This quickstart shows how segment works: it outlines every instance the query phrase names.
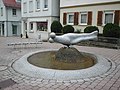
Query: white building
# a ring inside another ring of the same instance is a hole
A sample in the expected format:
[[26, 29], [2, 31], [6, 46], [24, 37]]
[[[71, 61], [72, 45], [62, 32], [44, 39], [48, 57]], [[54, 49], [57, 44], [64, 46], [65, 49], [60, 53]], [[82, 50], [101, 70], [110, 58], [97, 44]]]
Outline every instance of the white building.
[[17, 34], [17, 36], [21, 34], [21, 7], [20, 0], [0, 0], [0, 36], [16, 36]]
[[38, 38], [39, 35], [41, 35], [41, 39], [43, 40], [47, 40], [48, 38], [48, 33], [52, 31], [50, 29], [51, 23], [55, 20], [59, 20], [59, 7], [60, 1], [58, 0], [22, 0], [22, 32], [23, 36], [25, 36], [27, 32], [28, 37], [31, 38]]
[[81, 32], [83, 32], [85, 27], [90, 26], [88, 25], [97, 26], [99, 29], [101, 34], [103, 31], [103, 26], [107, 23], [114, 23], [120, 25], [120, 0], [60, 0], [60, 20], [61, 24], [66, 25], [68, 24], [73, 25], [76, 30], [81, 30]]

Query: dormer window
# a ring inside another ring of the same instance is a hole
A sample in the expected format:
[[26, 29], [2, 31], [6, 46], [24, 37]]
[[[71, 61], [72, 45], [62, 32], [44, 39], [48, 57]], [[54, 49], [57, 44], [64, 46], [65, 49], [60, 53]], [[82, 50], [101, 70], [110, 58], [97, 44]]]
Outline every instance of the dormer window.
[[18, 15], [16, 13], [16, 9], [12, 9], [12, 15], [14, 16]]

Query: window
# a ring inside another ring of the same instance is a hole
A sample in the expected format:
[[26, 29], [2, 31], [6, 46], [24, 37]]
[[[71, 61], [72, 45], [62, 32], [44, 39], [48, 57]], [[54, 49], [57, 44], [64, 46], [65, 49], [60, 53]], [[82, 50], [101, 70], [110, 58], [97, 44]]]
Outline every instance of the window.
[[32, 32], [33, 28], [33, 23], [30, 23], [30, 29]]
[[47, 31], [47, 22], [37, 22], [37, 30], [40, 31]]
[[108, 23], [114, 23], [114, 12], [104, 12], [104, 16], [103, 19], [104, 17], [103, 22], [104, 25]]
[[80, 13], [80, 24], [83, 25], [87, 25], [87, 13]]
[[48, 0], [44, 0], [44, 8], [48, 8]]
[[12, 15], [15, 16], [16, 16], [16, 9], [12, 9]]
[[40, 0], [36, 0], [36, 9], [40, 9]]
[[29, 12], [33, 12], [33, 1], [29, 1]]
[[27, 13], [27, 3], [25, 1], [23, 4], [23, 12], [26, 13]]
[[73, 24], [74, 22], [74, 13], [68, 13], [67, 16], [67, 23], [69, 24]]
[[3, 16], [3, 8], [1, 6], [1, 16]]

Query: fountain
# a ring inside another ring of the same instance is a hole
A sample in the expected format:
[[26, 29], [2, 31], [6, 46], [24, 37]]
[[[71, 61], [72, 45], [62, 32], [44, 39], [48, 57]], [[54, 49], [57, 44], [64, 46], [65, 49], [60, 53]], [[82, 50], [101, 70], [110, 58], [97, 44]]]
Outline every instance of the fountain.
[[[71, 46], [74, 45], [75, 45], [80, 42], [86, 40], [96, 40], [98, 32], [96, 31], [95, 31], [91, 33], [78, 34], [70, 33], [59, 36], [56, 36], [55, 33], [52, 33], [51, 32], [49, 41], [52, 42], [56, 42], [65, 45], [65, 47], [62, 47], [58, 50], [48, 49], [50, 50], [42, 50], [30, 53], [22, 57], [18, 60], [14, 62], [12, 66], [14, 69], [16, 71], [23, 74], [33, 77], [48, 79], [61, 80], [73, 80], [78, 79], [91, 77], [96, 76], [102, 74], [106, 72], [110, 69], [112, 62], [107, 59], [100, 56], [101, 55], [97, 55], [90, 53], [86, 52], [82, 52]], [[103, 68], [105, 69], [102, 69]]]

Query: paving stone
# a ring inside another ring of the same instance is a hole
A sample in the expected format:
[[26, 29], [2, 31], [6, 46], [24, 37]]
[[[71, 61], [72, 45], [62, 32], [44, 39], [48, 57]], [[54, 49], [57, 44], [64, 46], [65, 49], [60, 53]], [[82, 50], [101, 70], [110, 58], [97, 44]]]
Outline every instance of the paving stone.
[[116, 83], [112, 85], [114, 86], [112, 87], [118, 87], [116, 88], [120, 87], [120, 83]]
[[59, 86], [60, 89], [65, 89], [67, 87], [64, 85]]
[[97, 89], [102, 90], [103, 86], [102, 85], [98, 85], [94, 88]]
[[110, 90], [118, 90], [118, 87], [111, 87]]
[[84, 84], [79, 87], [86, 89], [84, 88], [86, 88], [89, 86]]
[[67, 83], [62, 84], [68, 86], [72, 84], [69, 82]]
[[[56, 89], [54, 90], [62, 90], [58, 88]], [[51, 90], [53, 90], [52, 88]], [[65, 90], [65, 89], [64, 88], [64, 90]], [[66, 88], [66, 90], [67, 90], [67, 89]]]
[[6, 79], [8, 80], [1, 81], [0, 84], [0, 89], [3, 89], [10, 86], [17, 86], [16, 82], [15, 82], [11, 79]]
[[37, 85], [40, 87], [44, 87], [46, 85], [42, 84]]
[[[60, 84], [56, 84], [52, 86], [51, 87], [55, 89], [61, 87], [59, 86], [63, 86]], [[65, 86], [65, 85], [64, 84], [64, 86]]]
[[68, 88], [68, 90], [76, 90], [77, 88], [78, 87], [73, 87], [75, 86]]
[[90, 88], [86, 88], [83, 90], [93, 90]]
[[75, 80], [70, 80], [71, 83], [77, 83], [79, 81]]
[[56, 84], [47, 84], [45, 87], [49, 88], [55, 85]]
[[102, 88], [104, 90], [108, 90], [112, 87], [110, 85], [106, 85]]
[[47, 88], [43, 87], [41, 88], [37, 89], [39, 90], [49, 90]]

